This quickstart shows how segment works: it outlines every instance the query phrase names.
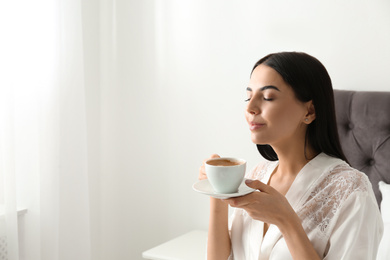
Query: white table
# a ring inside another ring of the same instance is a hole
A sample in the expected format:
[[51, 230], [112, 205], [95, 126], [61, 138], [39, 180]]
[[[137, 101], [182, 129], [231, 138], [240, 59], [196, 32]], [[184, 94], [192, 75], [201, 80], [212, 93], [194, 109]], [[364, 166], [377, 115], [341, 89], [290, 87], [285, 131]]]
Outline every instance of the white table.
[[143, 252], [142, 257], [146, 259], [161, 260], [201, 260], [206, 258], [207, 231], [199, 230], [195, 230], [190, 232], [166, 242], [153, 248]]

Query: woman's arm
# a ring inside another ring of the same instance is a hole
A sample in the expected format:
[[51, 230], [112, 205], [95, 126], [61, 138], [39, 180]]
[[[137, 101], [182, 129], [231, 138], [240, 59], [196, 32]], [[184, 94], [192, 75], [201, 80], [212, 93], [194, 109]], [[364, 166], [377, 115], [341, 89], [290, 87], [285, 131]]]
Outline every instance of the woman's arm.
[[369, 259], [385, 259], [383, 258], [377, 258], [378, 247], [383, 233], [383, 223], [375, 197], [363, 192], [357, 192], [349, 197], [344, 203], [341, 208], [336, 222], [329, 240], [330, 247], [326, 253], [325, 260], [342, 259], [364, 260]]
[[284, 219], [286, 220], [277, 225], [283, 236], [285, 240], [293, 259], [306, 260], [310, 260], [321, 259], [318, 255], [307, 236], [307, 235], [302, 226], [299, 218], [295, 212], [292, 214]]
[[224, 200], [233, 207], [243, 208], [253, 219], [259, 220], [265, 223], [273, 224], [277, 226], [281, 232], [285, 240], [293, 259], [300, 260], [313, 260], [320, 259], [302, 227], [300, 219], [291, 206], [285, 197], [273, 188], [259, 181], [245, 182], [249, 187], [260, 190], [262, 192], [254, 192], [248, 195], [240, 197]]
[[[210, 260], [222, 259], [227, 260], [231, 252], [231, 244], [229, 232], [228, 227], [228, 205], [220, 200], [210, 197], [210, 209], [209, 228], [208, 232], [207, 253], [207, 259]], [[203, 161], [203, 165], [200, 167], [199, 174], [199, 180], [208, 179], [205, 170], [205, 162], [207, 159]], [[220, 156], [216, 154], [212, 154], [210, 158], [219, 158]]]
[[208, 234], [207, 251], [207, 260], [215, 260], [220, 259], [227, 260], [231, 252], [231, 244], [229, 232], [228, 227], [228, 205], [220, 200], [214, 198], [210, 198], [210, 214]]

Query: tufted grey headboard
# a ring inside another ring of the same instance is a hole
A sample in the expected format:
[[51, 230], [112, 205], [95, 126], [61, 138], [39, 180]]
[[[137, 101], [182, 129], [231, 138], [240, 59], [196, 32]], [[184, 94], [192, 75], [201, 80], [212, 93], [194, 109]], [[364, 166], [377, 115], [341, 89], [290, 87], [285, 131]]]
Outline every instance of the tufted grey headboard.
[[336, 114], [339, 136], [344, 153], [352, 167], [353, 167], [367, 174], [372, 184], [378, 204], [380, 204], [382, 197], [378, 187], [378, 182], [381, 180], [386, 183], [390, 183], [390, 92], [375, 92], [334, 90]]

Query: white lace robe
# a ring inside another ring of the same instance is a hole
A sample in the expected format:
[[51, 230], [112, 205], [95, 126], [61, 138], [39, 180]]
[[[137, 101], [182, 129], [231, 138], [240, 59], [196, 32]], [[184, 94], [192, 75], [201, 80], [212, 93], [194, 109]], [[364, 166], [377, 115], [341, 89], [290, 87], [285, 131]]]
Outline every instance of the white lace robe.
[[[303, 227], [317, 253], [323, 259], [331, 260], [350, 259], [374, 260], [383, 231], [383, 224], [371, 184], [366, 175], [352, 168], [343, 161], [321, 153], [307, 164], [299, 173], [285, 196], [302, 221]], [[232, 253], [229, 259], [242, 260], [260, 259], [281, 260], [292, 259], [286, 243], [276, 225], [271, 224], [263, 239], [263, 232], [264, 222], [253, 220], [243, 209], [235, 209], [230, 219], [230, 227], [232, 246]], [[246, 177], [267, 183], [278, 162], [267, 162], [258, 166]]]

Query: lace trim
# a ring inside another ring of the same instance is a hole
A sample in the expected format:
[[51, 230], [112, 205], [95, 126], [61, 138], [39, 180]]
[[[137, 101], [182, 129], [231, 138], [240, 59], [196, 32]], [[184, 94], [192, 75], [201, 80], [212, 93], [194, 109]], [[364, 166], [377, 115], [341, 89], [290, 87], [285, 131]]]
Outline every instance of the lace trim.
[[265, 176], [268, 171], [269, 168], [272, 164], [272, 162], [267, 161], [262, 163], [261, 163], [256, 166], [246, 177], [246, 178], [258, 180], [262, 180]]
[[[343, 204], [352, 194], [356, 194], [360, 192], [367, 193], [371, 184], [365, 174], [353, 168], [346, 164], [340, 164], [329, 170], [329, 174], [324, 174], [326, 178], [319, 179], [317, 183], [304, 204], [297, 211], [298, 216], [300, 217], [304, 226], [314, 229], [317, 228], [321, 231], [322, 235], [326, 235], [334, 218], [338, 213]], [[265, 163], [261, 163], [254, 168], [246, 177], [252, 179], [262, 180], [270, 169], [274, 162], [266, 161]], [[246, 211], [241, 211], [242, 216], [246, 214]]]
[[332, 219], [335, 217], [344, 202], [353, 194], [360, 192], [368, 192], [370, 183], [366, 175], [352, 168], [346, 164], [341, 164], [332, 169], [326, 177], [318, 183], [304, 204], [297, 212], [299, 216], [305, 223], [301, 223], [312, 227], [317, 228], [325, 235], [330, 227]]

